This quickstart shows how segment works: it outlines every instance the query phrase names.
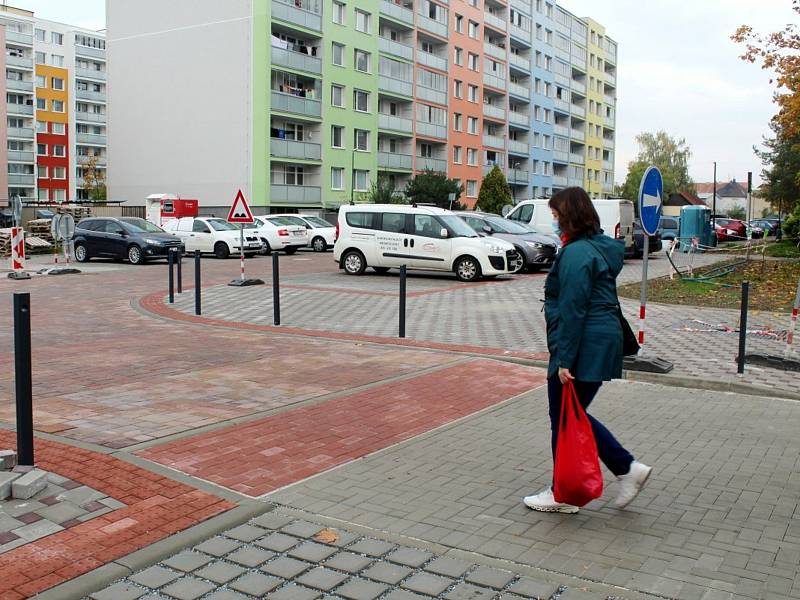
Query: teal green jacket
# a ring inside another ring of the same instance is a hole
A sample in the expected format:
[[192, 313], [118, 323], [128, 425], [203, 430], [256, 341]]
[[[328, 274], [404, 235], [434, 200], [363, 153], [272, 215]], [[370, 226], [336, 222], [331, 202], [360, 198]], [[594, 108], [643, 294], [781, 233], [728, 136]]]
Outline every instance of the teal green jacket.
[[617, 311], [616, 278], [622, 269], [624, 256], [624, 243], [599, 233], [590, 238], [582, 238], [569, 243], [563, 249], [550, 271], [545, 284], [545, 315], [547, 326], [547, 340], [550, 357], [548, 376], [552, 377], [561, 368], [568, 368], [578, 381], [600, 382], [622, 377], [622, 332]]

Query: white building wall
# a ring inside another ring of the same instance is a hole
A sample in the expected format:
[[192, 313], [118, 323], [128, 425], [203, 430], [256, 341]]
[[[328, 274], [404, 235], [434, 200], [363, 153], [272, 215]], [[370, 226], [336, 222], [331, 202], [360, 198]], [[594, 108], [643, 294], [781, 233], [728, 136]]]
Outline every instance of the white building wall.
[[200, 200], [201, 208], [229, 206], [240, 187], [250, 198], [251, 146], [251, 0], [135, 0], [107, 0], [109, 200], [125, 200], [127, 205], [142, 205], [146, 196], [155, 193], [171, 193]]

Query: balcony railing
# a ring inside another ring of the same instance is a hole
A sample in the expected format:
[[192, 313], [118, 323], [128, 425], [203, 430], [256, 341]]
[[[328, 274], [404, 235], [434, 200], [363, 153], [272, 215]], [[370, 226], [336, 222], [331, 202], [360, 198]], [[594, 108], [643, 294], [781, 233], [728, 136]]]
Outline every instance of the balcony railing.
[[380, 113], [378, 115], [378, 125], [380, 129], [391, 130], [403, 132], [410, 136], [412, 135], [412, 119]]
[[506, 89], [506, 81], [504, 77], [500, 77], [489, 73], [483, 73], [483, 78], [484, 84], [498, 89]]
[[617, 79], [616, 75], [612, 73], [609, 72], [605, 72], [605, 81], [610, 84], [612, 85], [616, 85]]
[[379, 75], [378, 80], [378, 86], [379, 90], [394, 94], [405, 96], [413, 96], [413, 84], [409, 81], [400, 80], [384, 75]]
[[76, 68], [75, 73], [77, 78], [90, 79], [102, 81], [107, 81], [107, 72], [102, 70], [81, 68]]
[[604, 126], [610, 128], [615, 128], [615, 121], [613, 117], [604, 116]]
[[552, 179], [552, 183], [554, 187], [564, 188], [568, 186], [568, 179], [566, 176], [558, 175], [553, 175]]
[[586, 110], [585, 108], [575, 104], [570, 105], [570, 110], [571, 114], [581, 117], [585, 118], [586, 114]]
[[526, 185], [530, 182], [529, 173], [528, 171], [519, 169], [510, 169], [507, 173], [507, 180], [509, 183]]
[[422, 136], [443, 139], [447, 139], [447, 127], [440, 125], [418, 121], [416, 123], [416, 134]]
[[25, 127], [21, 128], [9, 127], [7, 130], [7, 136], [10, 138], [22, 139], [31, 140], [34, 138], [34, 129]]
[[279, 0], [274, 0], [271, 2], [272, 8], [271, 13], [273, 18], [279, 19], [311, 30], [321, 31], [321, 15], [316, 12], [312, 12], [295, 6], [294, 4], [290, 5]]
[[413, 163], [413, 157], [410, 155], [387, 152], [378, 152], [378, 167], [381, 168], [388, 169], [411, 170]]
[[75, 116], [77, 121], [83, 122], [98, 123], [106, 123], [106, 115], [104, 114], [86, 112], [80, 111], [76, 111]]
[[18, 67], [30, 70], [34, 69], [33, 68], [33, 57], [28, 57], [10, 56], [6, 55], [6, 66]]
[[280, 158], [286, 158], [302, 160], [321, 160], [321, 144], [300, 141], [272, 138], [270, 140], [270, 154], [275, 157]]
[[603, 138], [603, 145], [605, 148], [614, 149], [615, 147], [615, 142], [613, 139]]
[[614, 171], [614, 163], [610, 161], [605, 160], [602, 162], [602, 166], [603, 170], [610, 171]]
[[483, 166], [482, 171], [484, 176], [486, 175], [493, 170], [495, 166], [499, 167], [502, 172], [505, 168], [503, 164], [499, 163], [500, 162], [496, 163], [490, 162], [492, 163], [486, 164]]
[[8, 184], [11, 185], [31, 187], [35, 186], [35, 179], [34, 174], [28, 174], [8, 173]]
[[505, 140], [503, 137], [494, 135], [484, 134], [483, 137], [483, 142], [484, 146], [495, 148], [504, 148], [505, 144]]
[[506, 112], [504, 108], [484, 103], [483, 106], [483, 115], [488, 118], [491, 118], [497, 120], [505, 120]]
[[107, 136], [103, 134], [96, 134], [82, 133], [78, 132], [80, 133], [76, 133], [76, 137], [77, 143], [82, 144], [103, 145], [107, 145]]
[[[96, 167], [107, 167], [107, 158], [104, 156], [96, 156]], [[78, 156], [78, 164], [83, 166], [88, 165], [91, 158], [91, 156]]]
[[81, 56], [95, 58], [105, 60], [106, 58], [106, 50], [80, 45], [75, 45], [75, 51], [76, 55]]
[[614, 187], [612, 183], [605, 183], [604, 181], [602, 189], [604, 193], [609, 193], [609, 194], [613, 192], [613, 187]]
[[413, 60], [413, 56], [414, 52], [412, 47], [403, 43], [399, 42], [383, 37], [379, 37], [378, 42], [379, 50], [382, 52], [394, 55], [407, 60]]
[[530, 60], [518, 54], [511, 52], [509, 55], [509, 60], [510, 64], [521, 69], [529, 72], [531, 68], [531, 64]]
[[6, 41], [20, 44], [28, 46], [33, 46], [33, 36], [30, 34], [21, 33], [17, 31], [9, 30], [7, 28], [5, 35]]
[[486, 42], [484, 44], [484, 53], [495, 58], [505, 61], [507, 58], [507, 53], [505, 49], [492, 43]]
[[569, 159], [571, 163], [575, 164], [579, 164], [581, 165], [585, 164], [585, 158], [583, 154], [574, 153], [570, 153]]
[[553, 76], [556, 83], [566, 88], [570, 87], [572, 80], [571, 78], [561, 74], [557, 73]]
[[419, 171], [429, 170], [437, 172], [446, 172], [447, 168], [447, 161], [444, 159], [440, 159], [428, 157], [424, 157], [416, 156], [416, 169]]
[[32, 116], [34, 113], [34, 106], [26, 104], [11, 103], [7, 103], [7, 109], [8, 113], [14, 115], [21, 115]]
[[569, 128], [565, 126], [561, 125], [554, 125], [554, 132], [556, 135], [560, 135], [565, 137], [569, 137]]
[[577, 92], [585, 95], [586, 91], [586, 84], [577, 80], [573, 79], [571, 81], [571, 89], [575, 92]]
[[418, 14], [417, 17], [417, 24], [421, 29], [445, 38], [448, 38], [448, 30], [447, 25], [434, 20], [424, 15]]
[[516, 83], [509, 83], [508, 88], [509, 93], [522, 98], [530, 99], [530, 88]]
[[509, 31], [511, 35], [530, 44], [532, 39], [531, 31], [526, 30], [513, 24], [510, 24]]
[[517, 154], [522, 154], [527, 155], [530, 151], [530, 147], [528, 142], [521, 141], [515, 140], [509, 140], [508, 144], [508, 148], [509, 152], [513, 152]]
[[511, 6], [517, 10], [530, 16], [532, 13], [532, 9], [530, 0], [511, 0]]
[[380, 13], [410, 26], [413, 26], [414, 20], [413, 11], [405, 7], [386, 0], [382, 0], [380, 4]]
[[447, 71], [448, 67], [448, 59], [437, 56], [433, 54], [418, 50], [417, 55], [417, 62], [424, 65], [443, 71]]
[[97, 92], [86, 90], [76, 89], [75, 94], [78, 99], [90, 100], [100, 102], [106, 102], [107, 97], [105, 92]]
[[583, 187], [584, 183], [584, 182], [583, 178], [577, 177], [569, 177], [567, 180], [567, 185], [570, 187]]
[[506, 20], [488, 12], [484, 12], [484, 24], [504, 32], [507, 30], [507, 24]]
[[586, 136], [584, 129], [578, 129], [572, 128], [570, 131], [570, 135], [573, 140], [581, 141], [581, 142], [585, 141]]
[[570, 111], [570, 103], [562, 99], [555, 98], [554, 103], [554, 108], [568, 115]]
[[273, 64], [294, 69], [316, 74], [321, 74], [322, 70], [322, 63], [320, 58], [299, 52], [273, 46], [271, 49], [271, 59]]
[[419, 99], [442, 105], [447, 105], [447, 92], [436, 90], [419, 85], [416, 86], [416, 97]]
[[20, 151], [8, 150], [8, 162], [15, 162], [34, 163], [34, 153], [31, 151]]
[[321, 101], [319, 100], [301, 97], [281, 92], [272, 91], [271, 96], [271, 109], [277, 111], [285, 112], [317, 118], [321, 118]]
[[270, 202], [273, 204], [281, 203], [292, 204], [321, 204], [321, 188], [317, 186], [303, 186], [276, 184], [270, 184]]
[[528, 127], [530, 126], [530, 116], [516, 111], [509, 111], [508, 116], [509, 122], [512, 123]]
[[569, 152], [561, 151], [553, 151], [553, 157], [554, 161], [560, 162], [565, 164], [569, 163]]
[[33, 85], [33, 81], [23, 81], [16, 79], [6, 78], [6, 86], [7, 90], [12, 91], [32, 93], [34, 84]]
[[569, 50], [565, 50], [557, 47], [555, 49], [555, 53], [556, 57], [557, 57], [568, 63], [570, 62], [570, 55]]

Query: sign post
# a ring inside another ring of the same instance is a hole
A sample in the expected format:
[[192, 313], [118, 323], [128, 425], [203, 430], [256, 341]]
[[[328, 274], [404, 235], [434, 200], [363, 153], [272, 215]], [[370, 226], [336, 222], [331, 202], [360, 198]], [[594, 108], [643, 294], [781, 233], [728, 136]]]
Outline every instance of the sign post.
[[229, 285], [240, 287], [244, 286], [263, 285], [263, 280], [254, 278], [245, 278], [245, 271], [244, 234], [244, 225], [255, 222], [249, 206], [241, 190], [239, 190], [229, 212], [227, 219], [228, 223], [240, 224], [240, 278], [230, 282]]
[[[54, 241], [54, 266], [40, 272], [49, 275], [58, 275], [82, 273], [79, 269], [74, 268], [70, 266], [70, 260], [72, 245], [72, 240], [75, 229], [75, 221], [71, 214], [55, 214], [51, 222], [51, 231]], [[57, 244], [61, 242], [64, 253], [66, 266], [59, 266]]]

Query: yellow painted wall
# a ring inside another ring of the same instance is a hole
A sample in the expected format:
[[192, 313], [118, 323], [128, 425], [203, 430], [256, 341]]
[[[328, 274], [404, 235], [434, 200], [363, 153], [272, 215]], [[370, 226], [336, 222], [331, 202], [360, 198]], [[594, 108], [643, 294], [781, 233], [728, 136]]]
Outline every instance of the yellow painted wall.
[[[69, 71], [64, 68], [54, 67], [46, 65], [37, 64], [35, 68], [35, 72], [37, 76], [45, 76], [47, 79], [47, 88], [36, 88], [36, 97], [45, 99], [47, 103], [47, 110], [36, 110], [36, 120], [58, 123], [68, 123], [69, 119], [68, 115], [69, 107], [68, 89], [69, 83]], [[64, 112], [60, 113], [51, 111], [52, 104], [52, 100], [59, 100], [63, 102], [64, 106]], [[63, 80], [63, 90], [56, 90], [52, 89], [52, 78], [59, 78]]]
[[[593, 39], [592, 32], [597, 36], [605, 36], [605, 30], [603, 26], [591, 19], [586, 19], [588, 27], [586, 45], [589, 56], [587, 63], [587, 128], [586, 151], [586, 169], [594, 172], [602, 171], [602, 128], [604, 121], [602, 114], [598, 116], [595, 112], [590, 112], [591, 101], [594, 101], [596, 112], [598, 103], [602, 106], [604, 99], [604, 93], [601, 87], [599, 92], [597, 88], [597, 81], [604, 81], [605, 77], [604, 71], [598, 68], [598, 60], [605, 60], [605, 49], [598, 45], [598, 39]], [[596, 182], [594, 178], [590, 181], [587, 173], [585, 180], [586, 190], [594, 197], [602, 197], [602, 173]], [[596, 135], [598, 124], [600, 128], [600, 136]], [[595, 58], [595, 62], [592, 66], [592, 54]]]

